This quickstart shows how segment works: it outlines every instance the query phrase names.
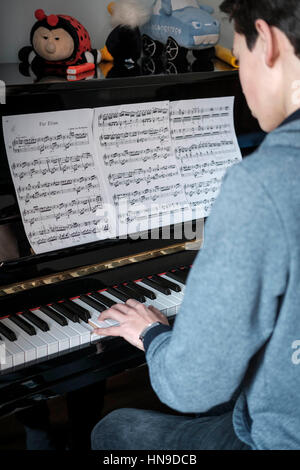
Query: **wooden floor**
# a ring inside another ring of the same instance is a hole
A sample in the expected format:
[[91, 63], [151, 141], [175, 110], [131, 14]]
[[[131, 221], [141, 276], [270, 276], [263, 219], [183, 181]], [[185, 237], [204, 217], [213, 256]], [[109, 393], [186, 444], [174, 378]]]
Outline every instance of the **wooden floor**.
[[[152, 409], [173, 413], [174, 412], [161, 403], [153, 391], [150, 384], [147, 365], [130, 370], [110, 378], [107, 382], [104, 403], [100, 418], [104, 416], [112, 410], [123, 407], [130, 407]], [[24, 428], [13, 415], [0, 419], [0, 450], [26, 450]], [[50, 420], [54, 428], [63, 433], [65, 428], [67, 430], [68, 420], [65, 399], [64, 397], [59, 397], [51, 400], [47, 403], [50, 409]]]

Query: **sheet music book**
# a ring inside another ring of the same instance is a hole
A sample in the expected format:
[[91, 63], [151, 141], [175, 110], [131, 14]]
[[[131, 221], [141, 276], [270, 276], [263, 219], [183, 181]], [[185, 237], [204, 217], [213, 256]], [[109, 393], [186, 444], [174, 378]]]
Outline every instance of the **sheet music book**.
[[123, 236], [208, 216], [227, 168], [241, 160], [241, 155], [234, 130], [233, 113], [234, 97], [188, 100], [171, 102], [164, 101], [123, 105], [90, 109], [83, 109], [10, 116], [3, 117], [3, 132], [10, 169], [26, 234], [30, 244], [36, 254], [105, 239]]

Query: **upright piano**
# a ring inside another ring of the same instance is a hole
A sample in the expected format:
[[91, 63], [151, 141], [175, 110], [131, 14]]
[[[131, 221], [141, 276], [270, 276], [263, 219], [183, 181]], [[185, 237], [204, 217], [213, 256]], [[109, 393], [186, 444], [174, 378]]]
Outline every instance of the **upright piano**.
[[[10, 341], [10, 363], [0, 371], [0, 417], [31, 405], [38, 400], [45, 400], [105, 379], [126, 369], [136, 367], [145, 361], [144, 354], [120, 338], [104, 338], [93, 343], [87, 321], [89, 316], [94, 316], [112, 303], [125, 301], [129, 295], [155, 304], [172, 318], [177, 313], [184, 291], [185, 281], [201, 240], [188, 240], [175, 238], [172, 226], [167, 240], [158, 233], [156, 239], [111, 239], [34, 255], [26, 238], [9, 169], [1, 124], [0, 138], [0, 270], [0, 338]], [[235, 129], [243, 157], [250, 153], [263, 139], [256, 120], [252, 117], [240, 87], [238, 71], [190, 71], [186, 73], [163, 73], [143, 75], [140, 69], [117, 76], [106, 77], [77, 81], [67, 81], [65, 77], [32, 78], [21, 75], [18, 64], [1, 64], [0, 77], [6, 84], [6, 104], [0, 104], [1, 116], [144, 102], [230, 96], [235, 96], [234, 115]], [[28, 343], [37, 349], [34, 355], [28, 349]]]

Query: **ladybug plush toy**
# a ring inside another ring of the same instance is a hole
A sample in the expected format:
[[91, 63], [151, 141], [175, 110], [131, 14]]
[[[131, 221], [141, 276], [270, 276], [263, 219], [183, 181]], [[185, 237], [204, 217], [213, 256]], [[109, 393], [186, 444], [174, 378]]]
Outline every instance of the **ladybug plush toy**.
[[34, 13], [37, 21], [32, 28], [30, 36], [31, 46], [23, 47], [19, 52], [19, 58], [23, 64], [27, 64], [34, 70], [48, 65], [61, 67], [86, 63], [91, 63], [98, 64], [101, 59], [101, 55], [100, 51], [91, 48], [91, 43], [89, 34], [82, 24], [73, 17], [65, 15], [46, 15], [43, 10], [39, 9]]

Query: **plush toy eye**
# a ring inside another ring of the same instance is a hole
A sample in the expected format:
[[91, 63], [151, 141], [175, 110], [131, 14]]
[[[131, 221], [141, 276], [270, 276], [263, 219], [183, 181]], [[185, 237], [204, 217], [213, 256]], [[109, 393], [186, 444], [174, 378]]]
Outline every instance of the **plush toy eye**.
[[200, 22], [193, 21], [192, 24], [195, 29], [201, 29], [202, 25]]
[[58, 41], [61, 39], [59, 37], [55, 37], [55, 40]]
[[48, 40], [48, 36], [43, 36], [43, 39]]

